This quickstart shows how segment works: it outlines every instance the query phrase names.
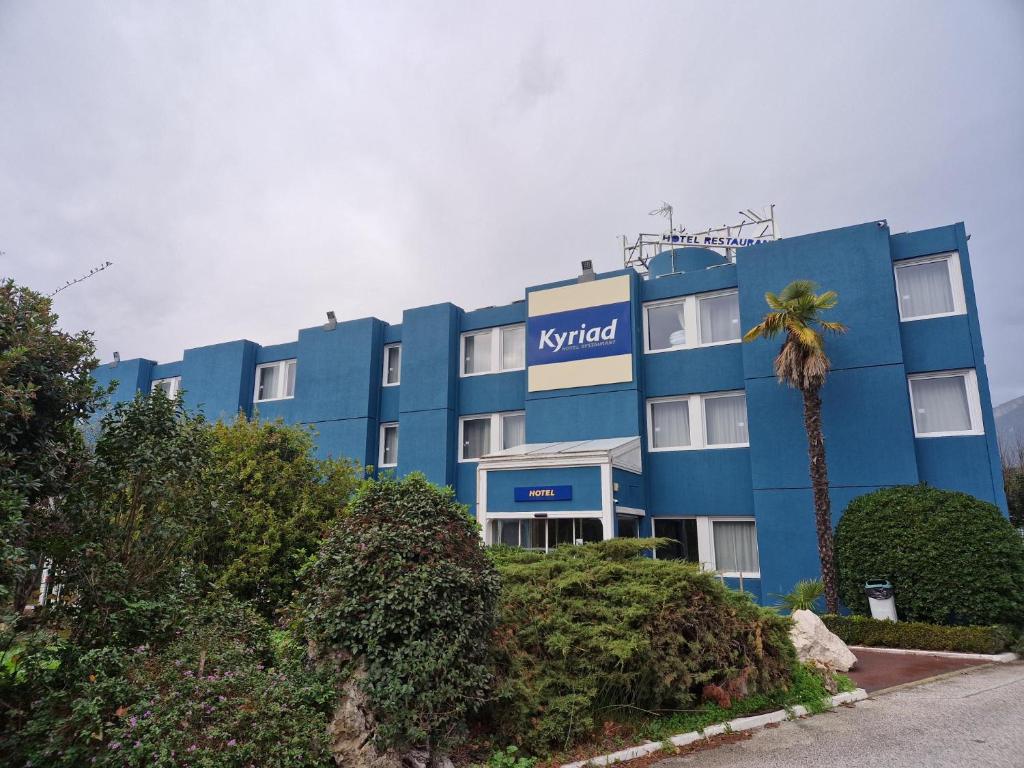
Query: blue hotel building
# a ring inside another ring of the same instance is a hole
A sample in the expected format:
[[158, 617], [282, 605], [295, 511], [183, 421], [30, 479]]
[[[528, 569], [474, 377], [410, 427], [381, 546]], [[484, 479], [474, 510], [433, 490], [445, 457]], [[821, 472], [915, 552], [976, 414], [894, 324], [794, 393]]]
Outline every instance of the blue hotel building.
[[652, 258], [644, 275], [632, 268], [527, 288], [522, 301], [470, 311], [448, 303], [405, 310], [400, 325], [366, 318], [301, 329], [295, 342], [269, 346], [241, 340], [186, 350], [181, 361], [124, 360], [94, 371], [101, 384], [117, 380], [116, 400], [159, 386], [215, 419], [243, 412], [314, 426], [321, 454], [347, 457], [403, 475], [418, 470], [435, 483], [451, 486], [480, 522], [486, 541], [538, 548], [618, 536], [669, 536], [679, 543], [657, 554], [701, 563], [764, 602], [819, 572], [800, 393], [777, 383], [771, 365], [780, 342], [740, 343], [740, 334], [764, 316], [766, 291], [779, 291], [793, 279], [809, 279], [840, 294], [832, 318], [849, 326], [847, 335], [827, 339], [833, 369], [822, 393], [833, 510], [837, 520], [850, 499], [883, 486], [921, 483], [966, 492], [1006, 509], [965, 230], [962, 224], [894, 235], [883, 221], [741, 247], [734, 261], [702, 247], [668, 250]]

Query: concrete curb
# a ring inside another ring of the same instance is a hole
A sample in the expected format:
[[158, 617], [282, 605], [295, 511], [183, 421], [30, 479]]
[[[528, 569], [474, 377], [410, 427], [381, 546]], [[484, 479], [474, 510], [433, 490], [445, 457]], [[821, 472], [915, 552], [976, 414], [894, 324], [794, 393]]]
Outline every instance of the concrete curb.
[[[729, 732], [742, 732], [806, 716], [810, 713], [805, 707], [798, 705], [789, 710], [779, 710], [763, 714], [739, 718], [727, 722], [709, 726], [702, 731], [694, 731], [670, 737], [667, 741], [676, 746], [684, 746]], [[662, 749], [664, 742], [649, 741], [644, 744], [583, 760], [565, 764], [559, 768], [588, 768], [592, 766], [606, 766], [647, 756]], [[866, 690], [858, 688], [854, 691], [831, 696], [830, 708], [865, 700], [868, 696]]]
[[997, 663], [1008, 663], [1018, 660], [1018, 655], [1014, 653], [987, 654], [924, 650], [916, 649], [906, 649], [850, 645], [849, 647], [856, 655], [856, 651], [875, 651], [887, 653], [913, 655], [928, 655], [956, 659], [979, 660]]

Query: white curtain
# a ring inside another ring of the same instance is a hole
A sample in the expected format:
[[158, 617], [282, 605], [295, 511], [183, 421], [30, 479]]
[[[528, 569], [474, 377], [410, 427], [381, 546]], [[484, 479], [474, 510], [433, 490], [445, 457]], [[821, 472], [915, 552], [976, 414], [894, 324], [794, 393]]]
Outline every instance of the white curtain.
[[651, 350], [667, 349], [673, 347], [682, 346], [686, 344], [684, 325], [684, 302], [680, 302], [647, 308], [648, 336], [648, 345]]
[[386, 384], [395, 384], [400, 383], [401, 346], [393, 346], [386, 349], [387, 360], [386, 371]]
[[524, 367], [525, 353], [525, 330], [523, 326], [504, 328], [502, 332], [502, 370], [518, 369]]
[[918, 433], [953, 432], [971, 430], [971, 420], [965, 379], [963, 375], [911, 379], [915, 421]]
[[491, 365], [491, 331], [482, 333], [466, 336], [464, 342], [465, 359], [464, 364], [464, 372], [468, 374], [489, 372]]
[[713, 535], [715, 554], [715, 568], [721, 572], [737, 572], [754, 573], [759, 572], [759, 565], [755, 522], [751, 521], [713, 521]]
[[707, 445], [745, 444], [749, 442], [746, 416], [745, 395], [740, 394], [720, 397], [712, 397], [705, 399], [704, 404], [707, 433]]
[[516, 447], [525, 443], [525, 414], [515, 414], [503, 417], [502, 441], [504, 449]]
[[658, 448], [690, 446], [689, 400], [655, 402], [651, 404], [653, 439], [653, 447]]
[[713, 343], [740, 339], [738, 293], [732, 293], [725, 295], [709, 298], [701, 299], [699, 303], [700, 313], [700, 327], [702, 343]]
[[390, 426], [384, 428], [384, 447], [382, 459], [382, 463], [386, 465], [392, 465], [397, 464], [398, 440], [398, 426]]
[[468, 419], [463, 422], [463, 459], [476, 459], [490, 452], [490, 432], [491, 422], [490, 417], [476, 419]]
[[260, 377], [260, 381], [257, 399], [262, 400], [273, 399], [277, 397], [278, 387], [278, 365], [271, 365], [260, 369], [259, 373]]
[[948, 260], [943, 260], [897, 267], [898, 289], [903, 317], [908, 318], [951, 312], [955, 309], [949, 275]]
[[285, 397], [293, 397], [294, 395], [297, 361], [290, 361], [285, 364], [286, 373], [285, 376]]

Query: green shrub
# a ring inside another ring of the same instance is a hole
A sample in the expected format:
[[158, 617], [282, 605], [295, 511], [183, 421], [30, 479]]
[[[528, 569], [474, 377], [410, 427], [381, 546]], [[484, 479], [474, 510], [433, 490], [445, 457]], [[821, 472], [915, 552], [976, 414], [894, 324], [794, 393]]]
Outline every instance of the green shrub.
[[822, 618], [828, 628], [847, 644], [869, 646], [925, 650], [993, 654], [1005, 651], [1014, 640], [1014, 632], [1005, 626], [942, 626], [918, 622], [895, 622], [860, 616], [847, 616], [827, 615]]
[[326, 745], [326, 723], [335, 692], [330, 680], [307, 669], [295, 643], [272, 643], [268, 624], [248, 606], [229, 600], [209, 599], [198, 604], [182, 621], [176, 639], [158, 650], [143, 645], [133, 649], [100, 648], [77, 653], [69, 646], [61, 669], [49, 672], [46, 679], [34, 681], [20, 727], [6, 730], [0, 740], [0, 752], [14, 764], [51, 766], [65, 768], [89, 765], [113, 768], [127, 766], [234, 768], [252, 765], [280, 768], [287, 766], [333, 766]]
[[856, 498], [849, 504], [837, 528], [836, 546], [841, 598], [854, 613], [868, 614], [868, 606], [863, 587], [865, 580], [883, 578], [894, 583], [897, 612], [902, 619], [940, 624], [1024, 624], [1024, 541], [995, 506], [963, 493], [935, 489], [922, 485], [887, 488]]
[[477, 528], [451, 490], [434, 487], [417, 473], [400, 480], [385, 478], [364, 485], [324, 543], [318, 557], [306, 573], [304, 628], [322, 655], [355, 660], [348, 671], [366, 670], [360, 685], [369, 700], [377, 725], [375, 736], [377, 748], [424, 748], [442, 753], [464, 734], [466, 717], [484, 701], [492, 677], [486, 643], [494, 624], [499, 587], [496, 571], [487, 558]]
[[499, 743], [514, 743], [536, 755], [562, 749], [592, 734], [604, 721], [636, 718], [638, 713], [695, 707], [704, 685], [714, 684], [751, 694], [774, 691], [788, 684], [795, 656], [788, 635], [789, 620], [755, 605], [748, 596], [726, 589], [714, 577], [680, 561], [656, 560], [640, 556], [653, 542], [621, 539], [582, 546], [562, 547], [547, 555], [502, 549], [492, 551], [502, 578], [501, 618], [495, 641], [500, 678], [485, 720]]
[[316, 458], [312, 430], [301, 426], [251, 420], [240, 414], [233, 423], [211, 425], [212, 447], [206, 481], [213, 490], [212, 512], [202, 529], [199, 556], [217, 587], [226, 589], [240, 599], [249, 600], [269, 619], [288, 604], [298, 586], [298, 571], [315, 552], [331, 524], [337, 519], [364, 475], [361, 465], [348, 461]]

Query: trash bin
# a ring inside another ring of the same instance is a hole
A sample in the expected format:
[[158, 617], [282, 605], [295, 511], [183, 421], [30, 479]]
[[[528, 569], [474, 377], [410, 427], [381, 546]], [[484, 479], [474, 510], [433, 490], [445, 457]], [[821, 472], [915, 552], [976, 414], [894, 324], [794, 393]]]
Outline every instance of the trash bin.
[[872, 618], [894, 621], [898, 620], [895, 606], [894, 589], [891, 583], [886, 580], [870, 580], [865, 583], [865, 591], [869, 602]]

